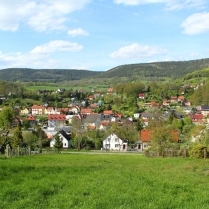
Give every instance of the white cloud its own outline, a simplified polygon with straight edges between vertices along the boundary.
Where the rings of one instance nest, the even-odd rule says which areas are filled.
[[[88,32],[80,28],[76,28],[78,29],[69,30],[68,32],[68,36],[69,35],[73,37],[80,35],[84,36],[88,36],[90,34]]]
[[[159,48],[157,47],[143,46],[136,43],[134,43],[134,44],[120,48],[120,49],[110,54],[109,56],[114,59],[139,59],[147,57],[151,57],[155,55],[159,55],[166,54],[168,51],[165,49]]]
[[[27,53],[22,53],[18,52],[14,53],[2,53],[0,50],[0,66],[1,68],[14,67],[26,67],[41,68],[57,68],[63,65],[59,60],[55,60],[50,57],[51,53],[58,52],[67,52],[72,51],[72,52],[81,50],[83,46],[76,44],[78,43],[72,43],[65,41],[59,40],[55,40],[57,41],[52,41],[48,43],[35,47],[34,49]]]
[[[83,47],[83,46],[76,43],[72,43],[67,41],[57,40],[35,47],[31,52],[33,54],[43,54],[43,53],[47,54],[52,53],[58,51],[62,52],[71,51],[78,51],[82,49]]]
[[[5,30],[14,31],[18,29],[21,22],[23,22],[27,24],[31,27],[38,31],[66,29],[64,24],[67,19],[67,15],[75,11],[83,8],[87,3],[91,2],[91,0],[81,0],[77,1],[73,0],[41,0],[43,1],[35,0],[20,0],[16,1],[12,0],[7,0],[5,1],[0,1],[0,30]]]
[[[115,3],[118,4],[130,5],[130,6],[146,4],[157,4],[162,3],[166,4],[166,8],[170,10],[178,10],[182,9],[186,7],[190,7],[201,8],[207,3],[206,0],[114,0]]]
[[[29,53],[24,54],[22,53],[8,53],[4,54],[0,52],[0,65],[1,69],[11,67],[29,67],[33,66],[33,68],[51,68],[57,66],[58,66],[58,61],[56,60],[51,59],[48,55],[33,54]]]
[[[209,13],[205,12],[203,13],[196,13],[188,17],[181,25],[184,29],[183,33],[191,35],[205,33],[205,32],[209,32]]]

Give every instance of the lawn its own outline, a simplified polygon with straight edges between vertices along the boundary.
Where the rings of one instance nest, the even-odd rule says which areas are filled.
[[[38,155],[23,157],[15,157],[7,159],[0,158],[0,208],[5,209],[17,209],[21,208],[40,209],[60,209],[70,209],[74,208],[85,209],[173,209],[201,209],[209,207],[209,160],[201,160],[178,158],[149,158],[136,154],[74,154],[64,154]]]

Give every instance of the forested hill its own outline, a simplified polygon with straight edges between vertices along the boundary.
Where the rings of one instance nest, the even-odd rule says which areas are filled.
[[[95,76],[101,73],[102,72],[91,71],[87,70],[63,69],[40,69],[20,68],[10,68],[6,69],[0,70],[0,80],[11,81],[17,81],[26,82],[30,81],[37,82],[53,82],[53,83],[72,80],[79,80],[85,78],[90,78]]]
[[[205,68],[209,67],[209,58],[205,59],[203,59],[187,61],[174,61],[162,62],[158,62],[139,64],[131,64],[119,66],[114,68],[107,71],[101,75],[105,78],[118,77],[134,77],[136,76],[144,78],[149,77],[168,77],[179,78],[184,76],[187,74],[197,70],[201,70]]]
[[[189,73],[207,68],[209,68],[209,58],[204,59],[195,60],[187,61],[178,61],[160,62],[133,64],[122,65],[109,70],[101,72],[97,71],[84,70],[68,69],[41,69],[19,68],[11,68],[0,70],[0,80],[11,81],[15,81],[26,82],[30,81],[37,82],[54,82],[52,83],[74,80],[79,80],[91,78],[92,79],[98,79],[100,80],[104,78],[114,78],[126,77],[126,80],[133,80],[139,78],[145,78],[166,77],[175,79],[183,77]]]

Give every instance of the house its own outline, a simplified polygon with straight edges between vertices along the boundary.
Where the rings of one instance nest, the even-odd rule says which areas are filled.
[[[87,129],[91,126],[92,127],[98,127],[101,121],[97,113],[91,113],[93,114],[84,115],[86,116],[82,118],[82,122],[84,126],[85,129]]]
[[[170,98],[170,102],[173,103],[177,103],[178,101],[178,97],[176,96],[171,96]]]
[[[122,142],[124,141],[115,134],[113,133],[111,134],[106,138],[103,140],[103,148],[101,149],[105,150],[118,151],[127,151],[128,145],[128,143],[126,142]]]
[[[20,113],[26,115],[27,115],[31,113],[31,109],[29,108],[25,108],[21,110]]]
[[[46,115],[55,114],[60,114],[57,112],[57,108],[51,107],[46,107],[45,109],[45,113]]]
[[[48,127],[51,128],[60,127],[65,126],[66,122],[66,115],[62,114],[51,114],[53,115],[48,115]]]
[[[165,107],[170,106],[171,101],[169,100],[163,100],[163,106]]]
[[[45,110],[45,107],[40,105],[33,105],[31,109],[32,109],[32,113],[31,111],[32,115],[43,115]]]
[[[137,119],[140,117],[140,113],[134,113],[134,118]]]
[[[113,115],[114,114],[112,110],[104,110],[103,113],[105,115]]]
[[[141,99],[143,99],[144,101],[145,97],[145,94],[144,93],[140,93],[139,95],[138,93],[138,98]]]
[[[107,130],[110,126],[111,128],[111,122],[109,121],[102,121],[100,125],[99,126],[99,130]]]
[[[36,117],[32,115],[29,115],[27,118],[28,122],[29,120],[30,127],[33,127],[37,125]]]
[[[203,114],[199,113],[201,114],[196,113],[194,114],[189,114],[190,119],[191,117],[192,123],[193,123],[197,125],[200,125],[205,123],[206,121],[204,118]]]
[[[140,140],[138,141],[136,149],[140,151],[144,151],[145,150],[150,146],[152,135],[153,134],[151,130],[143,129],[145,130],[141,130],[139,134],[140,134]],[[179,135],[177,130],[172,130],[171,133],[172,133],[172,137],[174,141],[179,142],[179,138],[178,134]]]
[[[143,129],[145,130],[141,130],[140,135],[140,141],[137,142],[137,150],[142,151],[146,150],[148,148],[151,141],[151,134],[150,130]]]
[[[91,108],[81,108],[81,112],[80,110],[81,115],[87,115],[92,113],[93,112]]]
[[[62,141],[63,147],[64,148],[70,148],[71,146],[71,137],[70,133],[67,133],[63,130],[59,130],[61,131],[57,132],[58,135]],[[55,143],[55,136],[53,136],[53,137],[50,141],[50,147],[53,148]]]
[[[153,108],[159,108],[160,106],[160,104],[155,102],[150,102],[150,107]]]
[[[183,103],[185,101],[185,97],[183,96],[178,96],[178,98],[177,99],[179,103]]]
[[[207,117],[209,114],[209,106],[205,105],[201,105],[203,106],[198,106],[196,109],[200,111],[203,115],[205,117]]]

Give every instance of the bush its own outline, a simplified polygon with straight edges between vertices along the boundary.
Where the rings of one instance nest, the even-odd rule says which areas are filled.
[[[192,158],[204,158],[204,149],[206,149],[206,157],[207,157],[209,156],[207,150],[207,146],[202,144],[197,144],[193,146],[189,152],[189,156]]]

